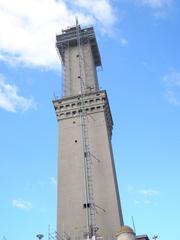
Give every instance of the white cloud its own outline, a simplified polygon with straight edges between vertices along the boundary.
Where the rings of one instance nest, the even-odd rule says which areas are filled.
[[[96,0],[92,1],[88,0],[78,0],[74,1],[66,0],[37,0],[39,1],[33,0],[0,0],[0,60],[13,64],[18,64],[16,63],[24,64],[28,66],[34,66],[55,69],[59,68],[60,63],[55,48],[55,34],[68,26],[75,24],[75,16],[78,16],[79,22],[84,24],[99,23],[104,31],[114,24],[115,18],[111,4],[108,0]]]
[[[5,82],[4,78],[0,74],[0,108],[2,108],[10,112],[15,112],[18,110],[25,111],[29,109],[30,108],[35,108],[36,106],[35,102],[32,97],[28,99],[22,96],[18,95],[18,89],[15,85],[11,85]]]
[[[114,23],[116,19],[114,13],[113,15],[113,10],[110,4],[110,1],[106,0],[91,1],[89,0],[74,0],[73,3],[80,7],[81,7],[87,10],[88,11],[90,10],[93,15],[99,22],[103,22],[104,28],[105,26],[110,24],[110,25]],[[69,2],[72,4],[72,1]]]
[[[30,210],[33,206],[31,202],[29,201],[28,201],[21,199],[15,199],[12,201],[12,205],[17,208],[24,210]]]
[[[177,71],[173,69],[172,69],[163,77],[163,81],[165,84],[165,94],[169,102],[174,105],[179,106],[180,106],[180,72]]]
[[[138,192],[141,192],[139,193],[145,196],[155,196],[160,194],[160,192],[156,190],[150,189],[142,189]]]

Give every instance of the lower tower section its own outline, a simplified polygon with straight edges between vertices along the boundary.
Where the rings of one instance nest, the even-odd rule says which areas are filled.
[[[116,176],[111,141],[112,129],[113,123],[107,97],[106,91],[99,91],[94,93],[87,93],[83,95],[83,102],[82,99],[82,94],[53,101],[54,106],[56,113],[59,126],[59,138],[58,175],[58,199],[57,222],[57,231],[59,236],[64,238],[79,239],[87,238],[87,232],[91,231],[89,228],[87,212],[89,208],[93,208],[97,231],[96,236],[105,239],[112,239],[112,237],[119,229],[123,225],[123,221]],[[84,152],[83,145],[84,137],[82,133],[82,124],[84,124],[81,117],[82,111],[85,111],[86,117],[86,130],[88,134],[89,153]],[[84,158],[86,154],[90,154],[91,158],[88,175],[85,169],[85,165]],[[93,194],[93,203],[87,200],[87,190],[86,179],[88,176],[88,186]]]

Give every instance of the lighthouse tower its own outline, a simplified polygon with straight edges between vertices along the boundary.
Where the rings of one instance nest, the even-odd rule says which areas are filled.
[[[81,28],[78,23],[74,26],[62,31],[62,34],[56,36],[56,46],[61,58],[64,74],[63,98],[54,100],[53,102],[57,117],[59,138],[58,145],[58,184],[57,233],[59,238],[68,239],[85,239],[92,238],[111,239],[123,224],[122,214],[116,175],[111,142],[113,122],[107,95],[106,90],[99,90],[96,67],[101,66],[101,59],[93,27]]]

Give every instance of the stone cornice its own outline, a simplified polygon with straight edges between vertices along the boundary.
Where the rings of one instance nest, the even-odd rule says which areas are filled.
[[[92,114],[99,112],[104,112],[107,126],[109,135],[111,138],[112,132],[113,122],[109,105],[107,95],[105,90],[103,90],[98,92],[86,94],[83,96],[83,100],[82,102],[81,95],[65,98],[53,100],[54,107],[56,112],[57,120],[60,121],[70,118],[72,118],[79,117],[81,112],[84,110],[85,111],[87,115]]]

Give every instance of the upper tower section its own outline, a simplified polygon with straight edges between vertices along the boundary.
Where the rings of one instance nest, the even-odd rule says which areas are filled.
[[[95,34],[93,27],[89,27],[87,28],[81,29],[80,25],[76,25],[65,30],[62,30],[62,34],[56,36],[56,46],[61,57],[63,66],[64,73],[64,77],[63,96],[65,97],[69,97],[78,95],[82,93],[87,93],[100,91],[99,90],[96,67],[101,65],[101,59],[96,39]]]

